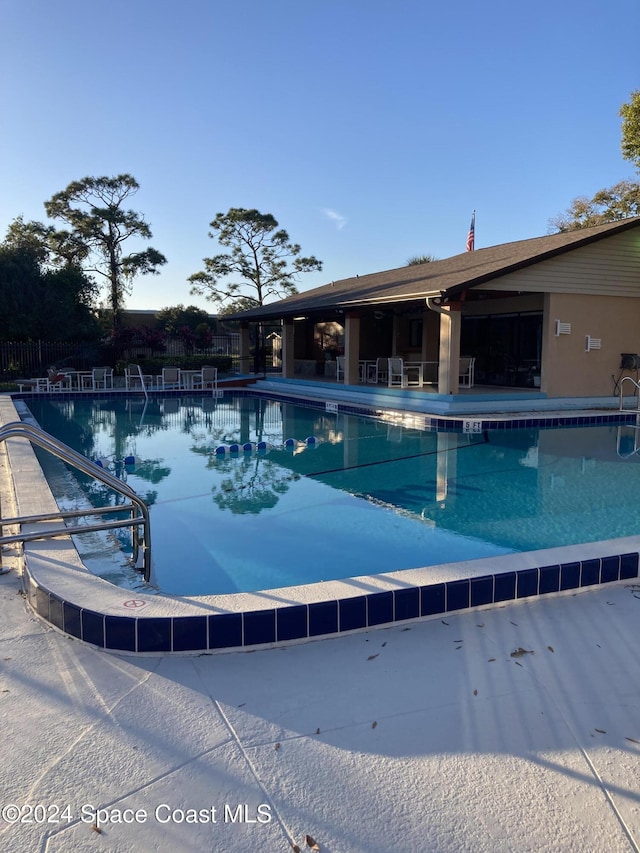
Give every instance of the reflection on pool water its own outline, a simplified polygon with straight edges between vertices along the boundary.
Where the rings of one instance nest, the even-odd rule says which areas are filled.
[[[488,431],[480,434],[433,432],[251,396],[227,394],[223,397],[142,400],[34,399],[28,405],[41,427],[89,457],[99,460],[131,485],[150,505],[154,582],[164,593],[199,595],[275,588],[632,535],[637,533],[636,509],[640,502],[640,475],[634,428],[612,426]],[[118,498],[99,483],[80,480],[93,505],[116,505]],[[73,476],[50,478],[57,498],[69,502]],[[128,573],[93,564],[83,555],[90,568],[115,583],[127,583]],[[228,451],[232,444],[251,445],[246,450]]]

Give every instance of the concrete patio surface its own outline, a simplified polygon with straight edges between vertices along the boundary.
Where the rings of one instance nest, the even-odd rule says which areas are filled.
[[[6,547],[2,563],[12,570],[0,577],[0,719],[2,736],[0,850],[12,853],[199,851],[308,851],[314,841],[324,853],[559,851],[637,851],[640,834],[640,661],[638,637],[640,590],[630,582],[434,619],[299,645],[252,652],[194,656],[128,656],[103,653],[59,633],[33,615],[21,593],[18,561]]]

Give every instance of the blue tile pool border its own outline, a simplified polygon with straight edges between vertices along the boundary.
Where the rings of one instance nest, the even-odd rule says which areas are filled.
[[[353,597],[240,612],[185,616],[113,616],[82,607],[39,585],[25,565],[26,598],[38,615],[59,630],[98,648],[120,653],[201,653],[238,650],[296,642],[402,624],[408,620],[427,619],[480,607],[487,607],[634,579],[639,577],[640,553],[632,552],[513,571],[373,592]]]

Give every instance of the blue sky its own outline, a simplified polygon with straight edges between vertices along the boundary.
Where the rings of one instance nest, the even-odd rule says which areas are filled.
[[[463,251],[472,211],[476,209],[476,248],[546,234],[550,218],[567,208],[573,198],[634,175],[632,165],[621,158],[619,108],[640,85],[637,0],[539,0],[534,4],[514,4],[512,0],[439,2],[432,0],[247,0],[237,3],[209,0],[121,0],[99,3],[82,0],[0,0],[0,82],[4,121],[0,142],[0,236],[16,216],[46,221],[43,202],[80,177],[131,173],[142,187],[129,206],[143,213],[153,231],[152,245],[168,257],[160,276],[136,279],[128,308],[159,308],[180,303],[215,309],[201,298],[189,296],[188,276],[202,269],[202,258],[221,251],[208,234],[210,220],[234,206],[272,213],[302,250],[323,260],[323,271],[301,277],[300,290],[336,279],[402,266],[411,255],[429,253],[441,259]]]

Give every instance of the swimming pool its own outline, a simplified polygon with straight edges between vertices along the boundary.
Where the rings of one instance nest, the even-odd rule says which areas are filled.
[[[28,400],[34,416],[44,429],[122,476],[150,504],[155,585],[165,593],[191,596],[277,588],[635,535],[640,483],[635,430],[629,426],[488,430],[478,433],[449,432],[403,427],[396,423],[283,402],[245,393],[207,398],[124,399],[50,398]],[[127,586],[131,573],[95,563],[83,556],[89,567],[107,579]],[[83,484],[94,503],[116,500],[95,483]],[[53,491],[68,498],[69,480],[53,477]]]

